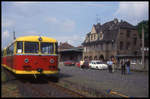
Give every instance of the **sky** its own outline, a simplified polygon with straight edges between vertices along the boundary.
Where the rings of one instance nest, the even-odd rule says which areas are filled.
[[[103,24],[112,20],[116,17],[119,21],[122,20],[126,21],[133,25],[137,25],[137,23],[143,20],[148,20],[149,18],[149,12],[148,10],[149,6],[149,2],[117,2],[62,2],[16,2],[4,1],[0,3],[2,8],[1,15],[2,23],[1,27],[2,27],[1,37],[2,37],[1,48],[5,48],[7,45],[13,41],[13,31],[15,31],[17,37],[31,35],[45,36],[49,37],[54,38],[60,43],[61,42],[67,42],[72,45],[76,47],[81,45],[85,39],[87,33],[91,31],[93,24],[97,24],[98,21],[102,24]]]

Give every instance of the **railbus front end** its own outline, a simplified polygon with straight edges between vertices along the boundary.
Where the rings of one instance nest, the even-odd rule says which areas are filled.
[[[26,74],[40,75],[45,74],[55,74],[57,75],[59,73],[58,68],[58,61],[57,48],[58,44],[56,40],[51,38],[46,37],[32,36],[25,36],[27,37],[22,37],[18,38],[8,47],[6,49],[4,52],[5,52],[5,56],[4,54],[3,59],[2,66],[6,68],[14,73],[19,75],[23,74],[27,75]]]

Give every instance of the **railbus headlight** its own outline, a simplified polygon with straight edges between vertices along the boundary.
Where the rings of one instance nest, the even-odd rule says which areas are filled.
[[[42,37],[39,37],[38,40],[41,41],[42,41]]]
[[[50,63],[54,63],[54,59],[50,59],[49,63],[50,61]]]
[[[26,63],[30,62],[29,61],[27,57],[24,61]]]

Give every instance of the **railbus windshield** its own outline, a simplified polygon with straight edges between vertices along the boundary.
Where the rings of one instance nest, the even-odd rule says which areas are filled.
[[[53,54],[54,52],[54,43],[51,43],[41,42],[41,53],[46,54]]]
[[[58,49],[58,44],[57,43],[45,42],[40,42],[40,43],[39,45],[39,42],[24,42],[24,48],[23,46],[23,42],[22,41],[18,41],[20,42],[17,42],[16,53],[20,54],[18,53],[24,53],[24,54],[28,53],[32,53],[35,54],[33,53],[37,54],[41,53],[42,54],[57,54],[58,52],[57,47]],[[40,47],[38,46],[40,45]]]
[[[16,53],[19,54],[58,54],[58,50],[57,47],[58,49],[58,44],[57,40],[50,38],[46,37],[32,36],[27,36],[25,37],[21,37],[16,40],[16,48],[15,46],[16,50]]]
[[[37,42],[24,42],[24,53],[38,53],[39,51],[39,43]]]

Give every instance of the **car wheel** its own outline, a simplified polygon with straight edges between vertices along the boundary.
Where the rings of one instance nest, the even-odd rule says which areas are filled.
[[[97,69],[98,69],[97,65],[96,68]]]

